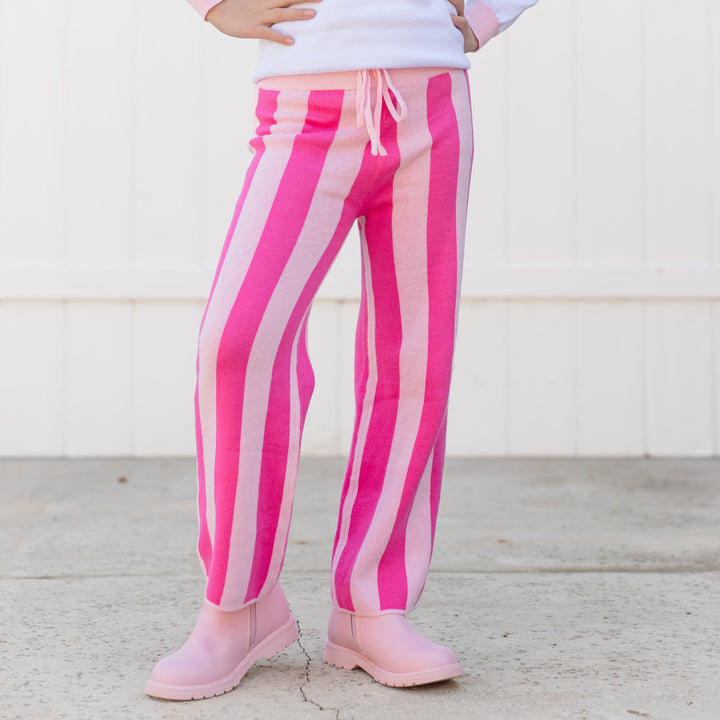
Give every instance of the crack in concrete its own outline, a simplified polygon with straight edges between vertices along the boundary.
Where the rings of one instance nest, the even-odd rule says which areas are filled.
[[[564,574],[571,575],[578,574],[597,575],[615,574],[632,575],[630,574],[647,575],[675,574],[697,575],[720,573],[720,564],[712,562],[704,563],[700,562],[693,565],[668,565],[627,567],[618,565],[606,566],[549,566],[478,569],[441,569],[435,571],[435,577],[459,575],[475,576],[484,575],[499,575]],[[196,579],[196,574],[190,574],[158,571],[154,572],[73,573],[28,575],[0,574],[0,581],[76,580],[158,578],[183,578]],[[302,572],[305,576],[324,575],[326,570],[308,570]],[[287,574],[293,574],[291,570]]]
[[[299,622],[297,622],[298,630],[298,636],[297,643],[306,659],[305,666],[305,682],[301,683],[299,689],[304,701],[308,702],[316,707],[322,712],[327,710],[335,712],[335,720],[340,720],[340,709],[336,708],[326,708],[308,696],[307,687],[310,682],[310,668],[311,658],[302,641],[303,637],[303,631]]]

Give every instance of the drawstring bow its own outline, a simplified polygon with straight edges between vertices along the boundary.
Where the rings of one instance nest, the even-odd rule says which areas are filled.
[[[357,127],[362,127],[363,123],[368,130],[371,146],[371,155],[387,156],[387,152],[380,140],[380,127],[383,103],[385,104],[389,112],[396,122],[402,121],[407,116],[407,106],[400,94],[394,86],[386,69],[376,69],[368,70],[358,70],[356,100]],[[375,107],[371,108],[371,72],[376,81],[376,88]],[[390,94],[391,90],[395,98],[395,102]]]

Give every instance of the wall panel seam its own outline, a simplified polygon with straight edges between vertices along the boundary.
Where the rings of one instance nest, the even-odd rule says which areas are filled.
[[[632,268],[512,267],[466,267],[463,285],[463,299],[532,299],[703,300],[720,299],[720,267]],[[211,269],[103,267],[72,269],[32,267],[14,268],[0,268],[0,299],[14,301],[108,301],[153,300],[184,301],[206,300]],[[337,268],[319,290],[317,297],[323,300],[357,300],[359,296],[355,270]]]

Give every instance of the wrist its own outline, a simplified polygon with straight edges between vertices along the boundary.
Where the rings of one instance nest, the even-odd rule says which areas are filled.
[[[202,17],[206,22],[208,19],[208,15],[212,9],[222,2],[222,0],[189,0],[190,3],[194,8]]]
[[[480,43],[478,38],[472,29],[473,28],[469,28],[469,37],[471,48],[465,52],[470,52],[472,53],[477,52],[480,48]]]

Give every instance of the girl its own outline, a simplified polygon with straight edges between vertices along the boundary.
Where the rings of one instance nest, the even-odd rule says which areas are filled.
[[[452,651],[423,637],[404,617],[419,601],[430,563],[443,465],[447,406],[456,323],[472,151],[472,135],[466,52],[476,51],[536,0],[189,0],[204,18],[225,34],[262,40],[254,79],[258,83],[257,134],[250,143],[254,153],[221,256],[200,331],[195,402],[199,485],[199,554],[207,579],[205,598],[194,629],[182,649],[158,662],[145,689],[152,697],[196,700],[232,690],[256,659],[272,657],[297,639],[298,630],[278,580],[285,552],[303,424],[314,381],[306,347],[306,328],[311,300],[355,221],[359,225],[362,260],[362,295],[356,338],[356,417],[332,557],[332,608],[323,658],[339,668],[361,667],[380,683],[392,686],[418,685],[456,677],[463,672]]]

